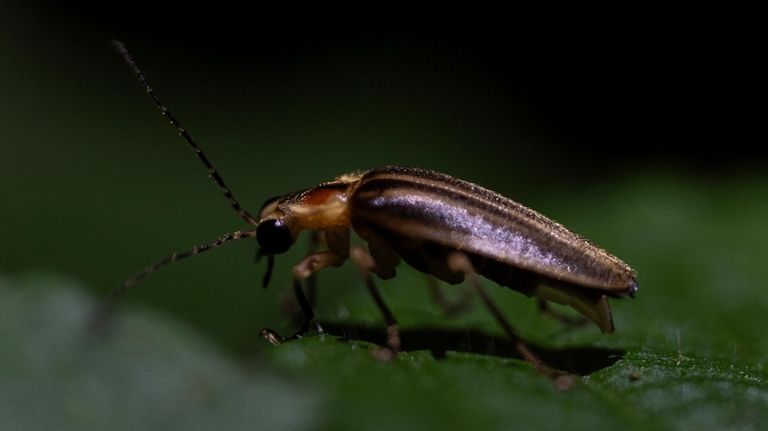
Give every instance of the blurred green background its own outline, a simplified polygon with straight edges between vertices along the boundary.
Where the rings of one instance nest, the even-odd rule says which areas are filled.
[[[765,147],[749,130],[760,118],[747,102],[755,79],[748,26],[719,17],[738,32],[681,23],[682,16],[652,19],[653,27],[621,21],[598,25],[517,13],[440,17],[418,12],[406,18],[396,11],[352,20],[337,12],[246,11],[132,4],[124,9],[0,4],[0,266],[5,348],[0,421],[24,428],[47,425],[29,420],[37,408],[55,412],[68,427],[112,425],[146,407],[94,396],[56,395],[63,386],[81,395],[85,381],[110,382],[119,375],[132,399],[188,397],[185,374],[176,383],[153,379],[197,359],[192,369],[206,369],[221,386],[210,390],[218,405],[231,406],[233,393],[255,402],[259,413],[223,414],[230,429],[265,422],[275,428],[380,429],[395,421],[405,428],[461,428],[470,423],[500,430],[508,426],[683,427],[758,429],[768,418],[768,337],[764,333],[768,192]],[[493,355],[456,354],[437,360],[424,351],[409,353],[393,364],[378,364],[367,352],[367,344],[315,337],[275,349],[257,336],[265,325],[289,333],[296,326],[286,317],[290,267],[306,251],[302,244],[278,260],[272,285],[265,291],[259,286],[264,267],[253,262],[255,243],[244,241],[172,266],[149,278],[123,298],[117,327],[109,343],[48,350],[55,340],[84,337],[77,324],[90,304],[130,274],[161,257],[244,227],[187,147],[162,118],[108,43],[112,37],[125,41],[155,89],[202,146],[243,205],[254,213],[266,198],[311,186],[346,172],[389,164],[422,166],[476,182],[537,209],[610,250],[638,270],[641,289],[636,300],[613,301],[618,333],[604,337],[591,327],[570,330],[536,313],[533,302],[505,289],[488,286],[526,338],[549,348],[596,347],[626,351],[616,364],[589,377],[565,395],[517,361]],[[429,300],[423,276],[401,266],[399,278],[381,284],[384,294],[405,329],[500,331],[479,307],[459,318],[445,318]],[[380,319],[353,266],[320,273],[318,314],[324,322],[358,323],[382,329]],[[123,422],[124,427],[179,424],[186,410],[147,401],[157,411],[143,423]],[[46,403],[39,397],[57,378],[63,382]],[[180,361],[157,362],[171,343]],[[28,381],[28,399],[9,389]],[[262,400],[267,397],[277,404],[303,406],[283,411]],[[136,368],[133,378],[123,376],[123,361]],[[66,373],[58,369],[61,363],[78,363]],[[189,414],[207,417],[193,402]],[[223,424],[213,416],[195,423]]]

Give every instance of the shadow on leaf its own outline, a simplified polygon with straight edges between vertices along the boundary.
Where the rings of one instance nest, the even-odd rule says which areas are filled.
[[[507,358],[521,359],[512,342],[502,337],[490,335],[484,332],[475,330],[457,330],[441,328],[413,328],[400,330],[403,351],[430,351],[435,358],[445,358],[447,351],[472,353]],[[608,367],[624,357],[624,350],[589,347],[548,348],[529,343],[529,347],[543,360],[550,365],[571,373],[584,376]],[[352,340],[363,341],[386,346],[385,328],[373,327],[351,323],[341,324],[321,321],[321,325],[326,332],[343,340]]]

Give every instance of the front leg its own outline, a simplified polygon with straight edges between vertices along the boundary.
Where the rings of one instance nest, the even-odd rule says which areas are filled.
[[[308,331],[315,317],[312,307],[304,293],[302,282],[324,268],[331,266],[341,266],[349,256],[349,230],[330,230],[325,232],[326,241],[330,250],[311,254],[303,259],[300,263],[294,266],[292,271],[293,277],[293,289],[304,316],[301,326],[293,336],[286,338],[279,335],[276,331],[266,328],[262,329],[261,335],[271,343],[277,345],[286,340],[299,338]],[[320,326],[316,324],[317,332],[323,332]]]
[[[325,251],[309,255],[293,268],[293,289],[297,300],[301,308],[304,317],[301,325],[299,329],[292,338],[297,338],[308,332],[310,326],[315,317],[312,306],[309,301],[305,296],[302,284],[304,280],[309,279],[317,272],[322,269],[331,266],[339,266],[347,259],[332,251]],[[319,324],[315,324],[318,332],[323,332]]]

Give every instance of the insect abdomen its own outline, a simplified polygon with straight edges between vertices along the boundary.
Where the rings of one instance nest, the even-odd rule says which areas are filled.
[[[395,248],[405,252],[411,248],[432,243],[450,250],[461,251],[508,266],[512,272],[518,270],[581,286],[604,290],[614,295],[633,294],[636,287],[634,271],[617,258],[544,216],[496,193],[471,183],[442,174],[418,168],[384,167],[366,172],[349,199],[349,208],[353,221],[386,236],[396,234],[400,239],[389,242]]]

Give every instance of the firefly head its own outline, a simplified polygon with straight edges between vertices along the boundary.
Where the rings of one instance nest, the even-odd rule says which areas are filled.
[[[268,254],[281,254],[287,251],[296,240],[289,226],[287,218],[281,209],[280,211],[278,203],[282,200],[277,196],[266,201],[262,207],[260,215],[260,221],[256,230],[256,236],[263,253]]]
[[[306,190],[267,200],[261,209],[259,222],[256,231],[256,236],[263,254],[271,255],[284,253],[289,249],[303,230],[323,231],[331,229],[349,228],[350,224],[347,209],[347,198],[354,185],[360,181],[361,173],[342,176],[332,181],[321,184]]]

